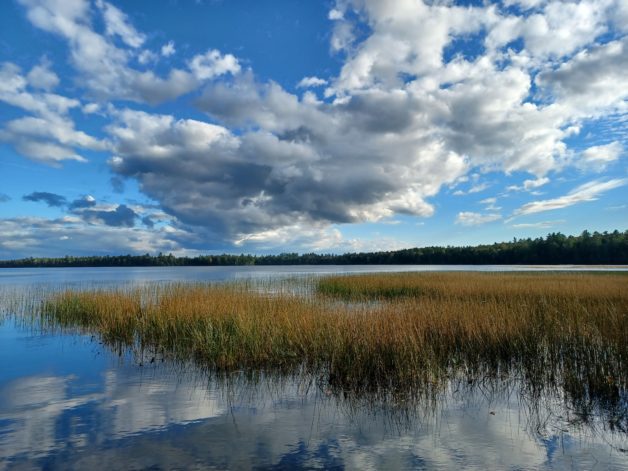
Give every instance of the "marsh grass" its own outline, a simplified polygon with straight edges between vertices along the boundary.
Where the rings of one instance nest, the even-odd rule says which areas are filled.
[[[472,384],[490,379],[519,378],[531,397],[553,388],[561,391],[581,411],[604,411],[611,427],[625,432],[628,428],[628,276],[617,274],[557,274],[405,273],[333,276],[307,281],[312,285],[309,296],[283,289],[267,292],[243,283],[223,285],[180,284],[149,286],[135,289],[64,291],[47,297],[40,312],[42,325],[81,329],[99,334],[108,345],[137,346],[160,355],[195,361],[214,371],[257,370],[292,374],[300,372],[315,376],[334,394],[359,397],[370,394],[391,401],[414,395],[434,395],[454,379]]]

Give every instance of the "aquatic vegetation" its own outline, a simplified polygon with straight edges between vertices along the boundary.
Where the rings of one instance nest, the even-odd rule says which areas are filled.
[[[255,290],[245,283],[224,285],[176,284],[130,289],[69,291],[52,294],[44,300],[40,314],[43,325],[82,329],[99,334],[106,343],[138,347],[183,360],[192,359],[215,371],[256,370],[291,373],[302,371],[318,376],[330,391],[347,395],[373,394],[390,399],[435,393],[455,378],[471,383],[491,378],[518,377],[532,395],[551,388],[558,389],[581,410],[605,410],[610,426],[627,432],[628,426],[628,276],[620,274],[424,273],[331,276],[306,282],[312,286],[309,296],[281,290],[270,292]]]

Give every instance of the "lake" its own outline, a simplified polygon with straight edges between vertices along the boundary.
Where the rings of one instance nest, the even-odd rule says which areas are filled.
[[[521,394],[516,379],[506,379],[478,385],[452,384],[436,403],[417,403],[401,407],[385,404],[357,402],[331,393],[311,378],[250,376],[240,372],[221,378],[190,365],[144,358],[126,351],[116,352],[100,344],[96,338],[78,333],[43,332],[9,315],[0,324],[0,469],[254,469],[453,469],[628,469],[627,434],[611,430],[599,419],[585,425],[558,397],[545,397],[538,401]],[[246,279],[276,279],[344,272],[440,270],[577,270],[583,267],[355,266],[283,267],[206,267],[11,269],[0,270],[0,294],[25,290],[43,291],[61,286],[109,286],[177,281],[222,281]]]
[[[251,278],[276,278],[307,275],[312,276],[343,273],[368,273],[434,271],[479,271],[483,272],[504,271],[601,271],[628,271],[627,266],[607,267],[603,266],[553,265],[536,266],[518,265],[329,265],[297,265],[293,266],[239,266],[227,267],[223,266],[205,267],[136,267],[66,268],[22,268],[0,269],[0,286],[50,283],[57,284],[103,284],[169,282],[173,281],[210,282],[230,281]]]

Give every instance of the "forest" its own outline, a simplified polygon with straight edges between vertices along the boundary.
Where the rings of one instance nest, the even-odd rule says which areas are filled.
[[[388,251],[338,254],[299,253],[285,253],[269,255],[232,254],[204,255],[193,257],[177,257],[171,254],[142,255],[68,256],[56,258],[31,257],[13,260],[0,260],[0,268],[54,267],[197,266],[289,265],[341,265],[416,264],[429,265],[462,264],[480,265],[519,264],[532,265],[555,264],[628,264],[628,231],[592,232],[584,230],[579,236],[569,236],[559,233],[550,233],[546,237],[518,239],[512,241],[473,246],[437,246]]]

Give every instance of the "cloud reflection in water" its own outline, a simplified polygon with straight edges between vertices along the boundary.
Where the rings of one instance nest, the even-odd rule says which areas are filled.
[[[472,468],[497,469],[511,468],[530,469],[585,467],[626,467],[626,455],[616,449],[624,446],[627,438],[606,433],[575,435],[550,425],[540,434],[531,433],[528,413],[517,395],[491,394],[477,390],[472,394],[451,394],[432,411],[400,422],[380,411],[359,407],[355,408],[312,387],[292,381],[262,381],[258,383],[208,381],[207,376],[165,364],[140,367],[129,361],[121,362],[88,342],[58,342],[58,337],[39,337],[42,356],[25,355],[34,337],[6,324],[1,327],[3,340],[12,337],[11,349],[0,347],[0,362],[28,358],[31,374],[10,378],[0,373],[0,468],[27,465],[68,469],[186,468],[207,467],[246,469],[255,467],[286,468],[311,467],[365,469],[395,469],[425,467],[432,469]],[[106,356],[106,361],[92,362],[96,353]],[[101,370],[85,374],[86,365]],[[50,367],[49,354],[60,368]]]

